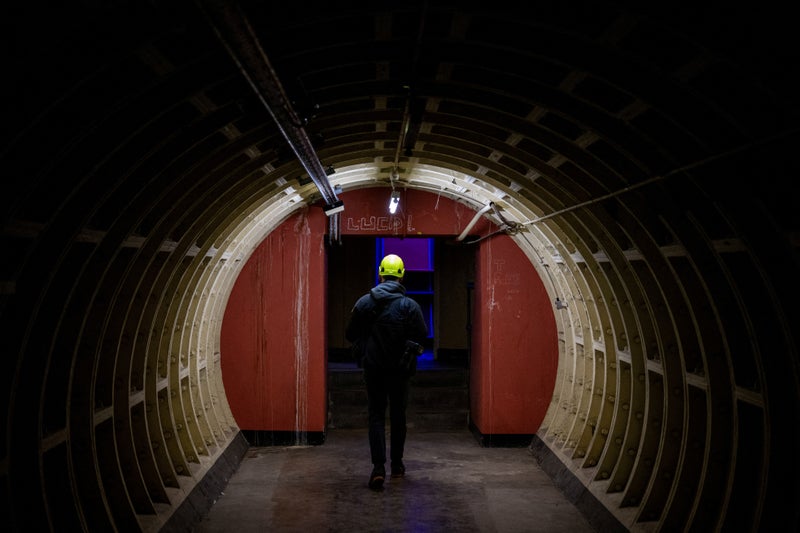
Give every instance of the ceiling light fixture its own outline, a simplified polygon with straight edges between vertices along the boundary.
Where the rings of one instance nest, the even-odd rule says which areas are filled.
[[[390,196],[389,205],[389,211],[393,216],[396,212],[400,199],[400,195],[399,191],[395,189],[395,181],[399,181],[399,172],[397,166],[395,166],[390,173],[389,181],[392,191]]]
[[[400,193],[396,190],[392,190],[389,203],[389,211],[391,214],[395,214],[398,205],[400,200]]]

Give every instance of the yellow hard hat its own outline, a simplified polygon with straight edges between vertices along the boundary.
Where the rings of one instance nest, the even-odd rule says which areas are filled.
[[[392,276],[402,280],[404,273],[404,264],[402,259],[398,256],[394,254],[389,254],[383,258],[380,264],[378,272],[380,276]]]

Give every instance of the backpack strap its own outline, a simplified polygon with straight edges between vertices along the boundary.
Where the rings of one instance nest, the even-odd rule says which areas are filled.
[[[388,304],[386,300],[380,302],[370,295],[372,306],[365,315],[368,317],[368,324],[364,327],[361,337],[351,346],[351,353],[359,368],[363,366],[363,360],[366,355],[366,347],[369,336],[371,335],[378,316],[382,313]]]
[[[370,323],[368,328],[365,328],[365,331],[367,331],[366,335],[370,334],[378,318],[383,312],[389,304],[391,300],[389,299],[385,299],[381,301],[376,300],[370,293],[373,304],[373,306],[369,313],[371,318]]]

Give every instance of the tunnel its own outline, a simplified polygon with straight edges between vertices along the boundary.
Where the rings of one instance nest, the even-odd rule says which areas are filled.
[[[1,149],[3,218],[0,293],[3,435],[0,452],[4,531],[167,531],[198,517],[212,504],[249,445],[231,408],[222,369],[232,356],[222,341],[223,321],[237,281],[259,248],[296,217],[306,217],[318,254],[340,246],[358,195],[375,195],[371,207],[383,211],[393,196],[417,195],[461,214],[447,235],[454,248],[508,242],[533,275],[524,279],[545,291],[536,309],[553,321],[554,373],[540,422],[527,440],[530,452],[569,493],[609,514],[628,531],[797,531],[800,526],[800,372],[798,366],[798,229],[798,47],[789,7],[773,5],[654,5],[630,2],[357,2],[347,3],[269,2],[81,0],[63,5],[34,2],[7,5],[3,19],[4,97]],[[304,346],[291,331],[288,337],[309,360],[325,362],[326,341]],[[325,267],[284,263],[309,283],[323,283]],[[520,362],[535,357],[521,347]],[[382,235],[398,235],[391,223]]]

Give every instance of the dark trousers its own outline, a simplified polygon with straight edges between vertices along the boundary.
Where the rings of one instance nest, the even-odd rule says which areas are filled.
[[[386,461],[386,446],[385,423],[387,404],[389,408],[390,422],[390,457],[392,462],[400,462],[403,458],[406,435],[406,412],[410,387],[408,377],[400,377],[373,369],[365,368],[364,373],[368,399],[368,430],[372,464],[376,466],[383,466]]]

